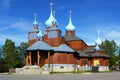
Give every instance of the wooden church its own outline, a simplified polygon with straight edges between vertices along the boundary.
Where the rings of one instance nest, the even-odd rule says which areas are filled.
[[[46,30],[44,31],[43,31],[38,28],[39,26],[39,24],[36,19],[36,15],[35,14],[35,19],[33,23],[33,30],[28,32],[28,44],[29,46],[25,55],[26,62],[26,66],[36,66],[36,65],[43,69],[49,69],[50,71],[61,72],[73,71],[80,70],[91,70],[92,66],[98,66],[100,71],[108,71],[109,69],[109,62],[110,58],[105,50],[104,50],[100,48],[100,44],[99,33],[98,34],[98,38],[96,42],[96,45],[88,45],[81,39],[75,35],[75,29],[76,27],[72,24],[72,20],[71,11],[70,12],[69,22],[67,26],[65,28],[66,32],[64,36],[62,36],[62,32],[58,27],[58,23],[53,13],[52,6],[52,4],[51,3],[50,15],[48,19],[45,23]]]

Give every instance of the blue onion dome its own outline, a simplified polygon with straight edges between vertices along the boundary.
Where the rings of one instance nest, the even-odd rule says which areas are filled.
[[[75,28],[75,27],[72,23],[71,16],[71,12],[70,10],[70,15],[69,22],[65,29],[68,31],[69,30],[73,30],[74,32]]]
[[[37,35],[38,38],[42,38],[43,36],[43,34],[41,30],[39,30],[39,33]]]
[[[55,21],[56,21],[54,17],[53,16],[52,10],[50,13],[50,17],[48,19],[45,23],[45,24],[47,27],[52,26]]]
[[[36,19],[37,14],[34,14],[34,19],[33,26],[39,26],[39,24]]]
[[[50,3],[51,8],[50,9],[50,16],[45,23],[46,27],[49,27],[54,26],[52,25],[57,23],[57,21],[53,15],[52,7],[53,3]]]

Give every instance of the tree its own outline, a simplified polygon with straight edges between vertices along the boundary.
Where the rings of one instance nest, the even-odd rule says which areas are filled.
[[[20,57],[21,66],[18,67],[22,67],[25,63],[25,52],[28,46],[28,43],[24,42],[23,41],[20,45],[20,46],[17,47],[17,52],[19,53]]]
[[[13,41],[9,39],[6,39],[5,44],[2,46],[4,54],[5,54],[5,61],[7,62],[6,66],[7,64],[8,68],[14,67],[15,65],[16,60],[15,59],[16,56],[15,53],[16,55],[15,50],[15,45]]]
[[[114,40],[110,41],[106,39],[106,40],[102,42],[101,47],[103,50],[104,48],[106,52],[107,50],[107,52],[110,57],[111,58],[109,63],[110,63],[109,67],[110,65],[110,68],[114,66],[116,66],[117,59],[115,54],[115,50],[116,51],[118,47]]]

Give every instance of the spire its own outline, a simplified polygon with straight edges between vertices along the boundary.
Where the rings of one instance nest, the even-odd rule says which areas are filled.
[[[72,11],[69,11],[70,15],[69,20],[69,22],[65,29],[68,31],[69,30],[73,30],[74,32],[75,28],[75,27],[72,23],[72,17],[71,19],[72,15]]]
[[[48,27],[53,25],[54,22],[55,24],[55,18],[53,16],[53,12],[52,7],[53,3],[52,2],[48,5],[50,5],[50,16],[46,22],[45,23],[46,26]]]
[[[96,44],[95,42],[96,46],[95,49],[98,50],[100,49],[99,46],[101,43],[101,41],[99,37],[100,33],[99,29],[97,32],[98,32],[97,37]]]
[[[99,37],[100,35],[100,31],[98,29],[97,33],[98,31],[96,43],[99,45],[101,44],[101,41]]]
[[[33,27],[34,26],[39,26],[39,24],[36,20],[37,14],[35,12],[34,17]]]

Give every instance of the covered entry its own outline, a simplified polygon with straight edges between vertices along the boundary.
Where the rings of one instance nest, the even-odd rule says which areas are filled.
[[[50,54],[52,50],[51,46],[50,46],[44,42],[42,41],[38,41],[34,43],[34,44],[27,48],[26,59],[26,65],[39,65],[41,67],[45,65],[45,60],[47,60],[47,61],[50,66]]]

